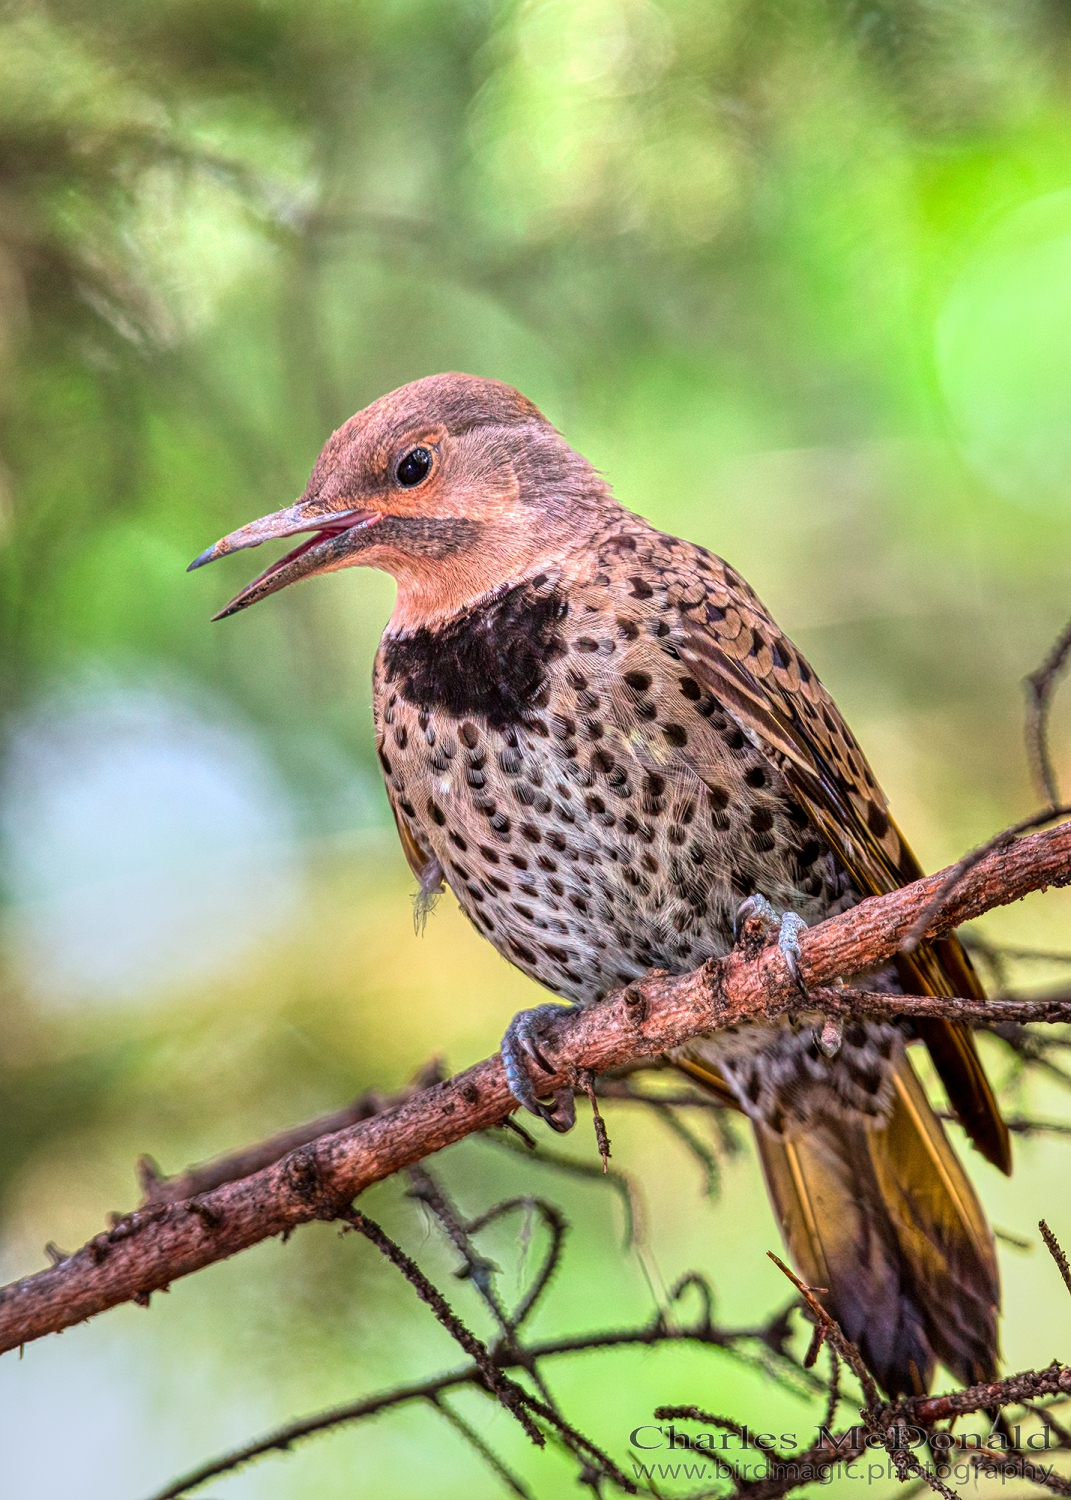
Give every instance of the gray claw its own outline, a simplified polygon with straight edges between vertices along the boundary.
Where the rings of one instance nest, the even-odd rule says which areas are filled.
[[[571,1129],[575,1118],[572,1089],[557,1090],[550,1105],[542,1102],[530,1077],[531,1065],[535,1066],[550,1075],[557,1071],[542,1053],[538,1040],[552,1020],[575,1007],[547,1003],[515,1014],[502,1040],[501,1051],[507,1082],[514,1097],[529,1112],[541,1118],[558,1132],[563,1133]]]
[[[805,998],[809,998],[808,992],[801,978],[799,964],[802,957],[798,936],[801,931],[806,930],[807,924],[796,912],[786,911],[780,921],[780,928],[778,938],[778,946],[784,958],[790,974],[797,987]]]
[[[738,940],[745,923],[752,918],[760,920],[765,928],[772,932],[779,928],[779,921],[776,911],[765,896],[756,893],[742,901],[737,909],[733,923],[734,939]]]

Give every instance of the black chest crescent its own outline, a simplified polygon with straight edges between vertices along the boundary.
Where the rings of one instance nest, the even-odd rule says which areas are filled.
[[[385,680],[403,699],[418,707],[443,712],[458,719],[482,716],[492,728],[504,728],[540,707],[550,663],[566,652],[560,629],[568,613],[568,603],[557,593],[525,584],[508,591],[494,601],[437,627],[385,639],[382,657]]]

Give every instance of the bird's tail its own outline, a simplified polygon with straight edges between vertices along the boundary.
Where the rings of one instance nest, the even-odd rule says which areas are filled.
[[[998,1356],[996,1324],[1000,1299],[994,1241],[977,1196],[905,1053],[894,1074],[895,1102],[884,1127],[839,1118],[819,1121],[789,1138],[756,1123],[757,1145],[769,1193],[788,1249],[804,1282],[826,1290],[821,1299],[890,1396],[927,1391],[938,1360],[965,1384],[994,1379]]]

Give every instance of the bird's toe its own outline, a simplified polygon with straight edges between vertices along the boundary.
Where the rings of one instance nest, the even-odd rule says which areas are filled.
[[[802,954],[799,943],[799,933],[807,929],[807,924],[796,912],[786,911],[780,919],[778,938],[778,946],[791,976],[797,987],[804,996],[809,997],[800,973],[800,963]]]
[[[526,1110],[544,1120],[554,1129],[562,1133],[571,1129],[575,1119],[572,1090],[568,1088],[556,1091],[550,1104],[541,1099],[531,1076],[533,1066],[551,1076],[556,1070],[543,1053],[540,1043],[552,1021],[570,1008],[552,1002],[517,1013],[511,1022],[502,1040],[501,1053],[507,1082],[513,1096]]]

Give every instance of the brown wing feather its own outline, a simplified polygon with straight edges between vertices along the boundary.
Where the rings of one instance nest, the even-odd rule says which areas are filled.
[[[882,894],[918,878],[922,869],[888,813],[886,800],[859,747],[830,696],[795,647],[781,633],[743,581],[724,565],[721,577],[703,579],[705,599],[685,613],[687,638],[681,653],[698,680],[735,716],[743,729],[763,741],[795,794],[861,892]],[[1011,1169],[1010,1138],[976,1049],[973,1033],[962,1023],[931,1019],[918,1024],[954,1111],[977,1150],[1007,1174]],[[897,966],[906,989],[913,993],[984,998],[984,992],[961,942],[952,936],[901,957]]]
[[[992,1239],[976,1196],[906,1057],[896,1075],[896,1099],[886,1128],[872,1131],[859,1124],[820,1125],[790,1140],[758,1128],[756,1141],[770,1195],[786,1242],[805,1282],[828,1290],[826,1300],[887,1391],[916,1394],[928,1388],[938,1358],[965,1384],[994,1378],[999,1283]]]

